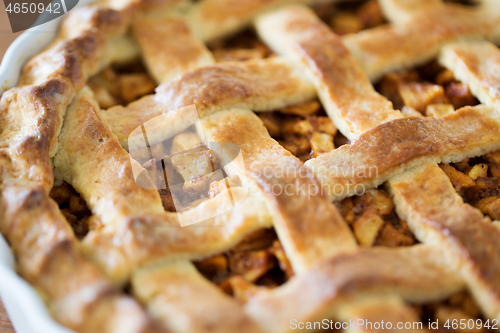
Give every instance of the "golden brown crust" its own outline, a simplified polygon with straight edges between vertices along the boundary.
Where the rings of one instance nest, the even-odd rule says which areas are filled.
[[[265,193],[269,201],[269,206],[274,218],[274,226],[296,272],[303,272],[316,263],[324,259],[341,253],[352,252],[356,247],[355,241],[347,225],[342,219],[336,208],[322,191],[319,184],[310,171],[297,159],[270,137],[260,119],[250,111],[233,109],[234,110],[219,112],[209,117],[202,119],[201,124],[203,132],[209,141],[220,142],[230,142],[240,147],[244,161],[244,165],[239,165],[225,171],[230,175],[236,174],[240,176],[253,179]]]
[[[29,280],[33,280],[38,279],[43,266],[44,261],[48,260],[47,252],[49,252],[61,242],[65,242],[74,238],[71,230],[62,217],[55,203],[48,199],[48,194],[44,193],[43,189],[32,189],[12,186],[3,190],[2,211],[9,219],[2,223],[1,228],[2,232],[12,244],[12,249],[19,257],[18,269],[22,275]],[[50,229],[51,227],[55,232],[45,234],[41,232],[45,229]]]
[[[18,86],[22,86],[40,83],[48,78],[60,76],[69,80],[77,91],[82,89],[90,75],[94,74],[109,62],[115,60],[112,56],[108,55],[110,47],[116,47],[113,41],[119,39],[125,32],[131,21],[132,15],[129,8],[119,11],[99,6],[82,7],[70,12],[62,22],[59,35],[44,51],[30,59],[24,66]]]
[[[443,265],[444,261],[435,255],[436,248],[424,245],[407,248],[361,250],[353,254],[341,255],[323,262],[291,280],[277,292],[263,292],[256,295],[246,304],[246,310],[261,326],[272,332],[291,332],[290,320],[295,318],[298,322],[320,320],[326,318],[338,318],[343,308],[355,302],[372,297],[377,298],[395,295],[416,303],[440,299],[462,288],[462,282],[448,268]]]
[[[105,45],[105,41],[102,34],[94,31],[88,32],[87,31],[73,39],[62,41],[56,44],[52,47],[32,58],[25,64],[18,86],[37,85],[51,77],[61,77],[68,80],[73,86],[75,90],[82,89],[90,73],[95,73],[98,69]]]
[[[500,110],[500,51],[495,45],[488,42],[471,42],[467,43],[455,44],[443,48],[440,57],[440,61],[444,66],[453,71],[456,78],[465,83],[470,87],[472,93],[483,103]]]
[[[188,19],[196,36],[205,41],[209,41],[218,38],[224,37],[239,31],[249,25],[252,19],[259,14],[277,7],[291,2],[308,4],[325,2],[325,0],[301,0],[297,1],[283,0],[264,0],[250,1],[228,0],[204,0],[195,5],[188,14]]]
[[[363,134],[354,142],[310,161],[306,162],[321,182],[331,198],[339,199],[353,195],[359,190],[376,187],[394,175],[416,166],[426,164],[443,162],[447,163],[460,161],[468,157],[475,157],[500,149],[500,119],[496,111],[486,106],[465,107],[453,113],[441,118],[406,118],[393,121],[379,126]]]
[[[119,144],[116,138],[106,126],[101,122],[99,108],[90,89],[84,88],[74,99],[72,103],[67,109],[64,126],[59,136],[61,141],[54,159],[55,172],[64,180],[73,186],[84,198],[92,211],[97,214],[104,224],[116,223],[119,219],[134,214],[140,214],[144,212],[159,213],[164,211],[158,191],[154,189],[144,189],[137,184],[133,173],[131,157]],[[151,183],[150,188],[155,188]]]
[[[57,145],[57,136],[61,126],[64,110],[74,91],[67,79],[52,78],[38,85],[12,89],[2,95],[0,106],[2,111],[0,119],[2,130],[0,137],[2,148],[2,156],[6,163],[2,163],[2,185],[6,184],[13,185],[17,183],[23,185],[28,181],[41,187],[48,193],[52,187],[53,179],[49,158],[54,155]]]
[[[82,245],[82,250],[87,256],[100,265],[110,279],[122,285],[137,267],[160,261],[185,260],[196,260],[205,258],[228,250],[237,244],[246,236],[257,230],[271,226],[271,219],[262,200],[250,195],[232,209],[217,216],[191,226],[181,227],[177,216],[173,213],[132,215],[118,222],[114,228],[105,228],[88,234]],[[221,204],[217,196],[204,204],[214,208],[203,206],[181,214],[191,214],[188,218],[196,218],[206,216],[207,210],[214,209]]]
[[[152,322],[141,308],[136,301],[124,295],[107,281],[96,266],[83,259],[76,249],[74,242],[67,241],[58,243],[47,254],[47,259],[41,271],[37,284],[42,290],[46,291],[45,296],[53,300],[49,308],[56,318],[67,326],[81,332],[94,332],[98,328],[100,332],[141,332],[154,328]],[[106,312],[106,316],[102,316],[102,312]],[[162,332],[159,328],[156,332]],[[73,277],[68,279],[68,275]]]
[[[119,145],[117,140],[96,115],[95,102],[89,101],[92,97],[84,92],[69,110],[62,136],[67,136],[55,159],[55,165],[65,177],[86,199],[93,212],[109,226],[90,233],[82,245],[82,250],[103,268],[110,279],[118,283],[124,283],[129,275],[137,266],[160,260],[189,259],[199,259],[226,250],[235,245],[246,235],[260,228],[269,227],[270,222],[262,201],[250,196],[231,210],[192,227],[181,228],[179,221],[182,218],[202,221],[209,212],[224,204],[220,201],[225,196],[218,196],[203,203],[194,209],[178,214],[164,212],[156,190],[147,190],[137,187],[131,169],[131,161],[127,154]],[[88,124],[83,132],[76,129],[83,119]]]
[[[443,44],[463,39],[482,39],[486,37],[491,40],[498,40],[500,33],[497,25],[500,18],[497,14],[479,9],[464,8],[457,5],[449,4],[445,6],[420,12],[404,23],[383,26],[346,36],[342,39],[346,46],[372,81],[377,80],[382,74],[422,64],[437,56]]]
[[[173,331],[185,333],[206,332],[225,332],[229,333],[238,332],[247,333],[260,331],[255,323],[244,313],[242,304],[224,293],[200,274],[192,264],[187,262],[176,262],[169,264],[140,270],[134,273],[132,280],[134,294],[147,305],[150,312],[162,323]]]
[[[272,59],[256,60],[239,63],[220,64],[187,73],[171,83],[161,85],[156,89],[160,99],[177,108],[195,103],[201,118],[218,110],[223,110],[235,107],[246,107],[258,111],[269,111],[290,104],[313,98],[315,94],[314,90],[301,71],[294,68],[291,63],[283,59],[271,58]]]
[[[157,143],[178,133],[194,123],[198,119],[215,112],[236,107],[250,108],[259,111],[272,110],[283,106],[300,102],[314,97],[315,93],[313,88],[298,70],[294,69],[289,62],[282,59],[272,58],[273,59],[249,61],[242,63],[234,63],[220,64],[195,70],[185,74],[172,81],[157,87],[157,95],[144,97],[126,107],[118,106],[112,108],[103,113],[103,117],[107,121],[118,138],[122,146],[128,147],[127,140],[129,135],[136,127],[157,116],[163,115],[161,122],[155,121],[157,129],[151,129],[147,134],[155,135],[158,131]],[[186,116],[186,112],[191,114],[193,109],[177,110],[191,105],[196,106],[195,114]]]
[[[156,15],[160,16],[164,14],[168,15],[171,11],[178,7],[182,7],[189,0],[130,0],[131,3],[138,6],[141,13],[148,15]],[[114,7],[122,8],[127,5],[127,1],[119,0],[109,0],[111,7],[116,8]]]
[[[356,327],[350,327],[344,331],[351,332],[371,332],[375,331],[373,323],[380,321],[383,317],[384,326],[404,330],[406,332],[420,332],[424,331],[418,325],[421,320],[418,311],[413,307],[404,303],[402,298],[395,296],[389,296],[385,297],[380,297],[363,299],[353,304],[341,308],[338,315],[340,321],[355,322],[372,323],[371,327],[367,324]]]
[[[255,23],[260,36],[278,53],[294,58],[300,61],[308,68],[312,81],[315,85],[321,100],[328,114],[335,122],[340,131],[350,140],[381,123],[402,117],[400,112],[393,110],[391,102],[376,92],[365,74],[344,46],[340,38],[307,7],[297,6],[290,6],[270,14],[259,17]]]
[[[128,28],[132,18],[134,10],[134,3],[125,1],[125,7],[119,10],[113,9],[98,3],[91,6],[82,6],[71,11],[65,18],[61,25],[57,39],[61,39],[70,40],[92,30],[97,31],[111,40],[124,34]]]
[[[151,18],[142,19],[134,22],[133,29],[134,36],[140,44],[145,62],[151,75],[160,83],[166,82],[178,75],[193,69],[214,63],[213,57],[204,44],[193,36],[189,27],[183,18],[171,17],[155,19]]]
[[[2,95],[1,132],[2,192],[0,227],[19,258],[19,272],[42,292],[57,321],[80,332],[160,332],[137,303],[113,287],[96,266],[82,258],[79,251],[98,264],[113,283],[123,285],[136,270],[134,292],[149,306],[150,312],[166,326],[176,331],[239,330],[241,326],[252,332],[258,330],[243,310],[267,331],[288,331],[291,318],[306,320],[322,316],[344,318],[363,315],[375,319],[413,318],[401,300],[416,302],[438,300],[463,287],[464,279],[489,315],[499,316],[498,256],[495,241],[498,231],[481,219],[482,215],[451,195],[449,182],[443,174],[429,168],[429,176],[409,174],[392,182],[392,189],[399,201],[398,213],[412,222],[418,238],[428,243],[443,238],[434,248],[426,245],[408,249],[359,251],[350,231],[327,196],[312,190],[320,185],[308,169],[271,139],[259,119],[246,108],[265,111],[313,98],[316,92],[295,62],[279,58],[199,68],[161,86],[156,96],[148,96],[126,108],[116,107],[102,114],[92,95],[84,86],[88,78],[109,63],[134,58],[139,50],[124,34],[138,9],[167,7],[180,1],[158,0],[133,0],[113,9],[99,5],[73,11],[65,21],[58,39],[24,68],[20,86]],[[243,176],[249,191],[248,197],[232,209],[191,227],[179,228],[180,218],[196,220],[226,204],[220,195],[178,215],[164,212],[157,192],[137,187],[132,170],[140,169],[122,148],[134,128],[160,115],[165,116],[152,132],[158,142],[194,123],[199,115],[209,140],[236,143],[241,149],[246,169],[238,163],[225,171]],[[369,134],[384,128],[403,130],[420,121],[413,119],[403,122],[387,100],[378,95],[339,39],[306,9],[292,6],[275,23],[286,26],[273,41],[278,50],[281,42],[295,42],[303,50],[325,105],[337,124],[353,139],[376,125],[351,146],[366,144],[369,151]],[[430,14],[426,12],[384,31],[389,35],[384,48],[365,39],[379,34],[380,30],[344,39],[372,77],[388,70],[420,62],[436,53],[441,44],[462,36],[497,38],[498,17],[474,9],[446,6]],[[256,294],[243,309],[203,279],[186,260],[200,259],[230,249],[251,232],[274,225],[298,275],[283,287]],[[187,15],[196,36],[206,39],[236,31],[262,11],[288,0],[264,1],[206,0],[194,5]],[[454,154],[492,148],[496,144],[499,121],[487,107],[459,111],[441,121],[429,121],[434,132],[471,121],[488,135],[444,136],[445,142],[431,140],[429,148],[410,144],[393,160],[459,147]],[[74,186],[105,226],[90,233],[80,245],[53,201],[47,197],[53,181],[49,157],[54,156],[55,171]],[[394,307],[396,316],[385,316],[369,305],[373,299]],[[419,38],[407,38],[409,34],[428,34],[416,51]],[[194,307],[187,303],[186,294],[199,298]],[[395,54],[390,63],[385,47]],[[231,313],[223,320],[216,318],[226,311]],[[176,312],[164,310],[173,303]],[[435,253],[450,253],[443,259]],[[358,54],[366,46],[367,55]],[[421,186],[420,195],[412,189]],[[65,124],[59,134],[65,112]]]
[[[18,86],[3,94],[1,103],[2,141],[2,191],[0,227],[10,244],[18,260],[18,272],[34,285],[44,298],[55,319],[78,332],[95,332],[97,327],[104,332],[145,332],[155,327],[136,302],[124,296],[107,281],[96,266],[85,260],[79,253],[73,232],[55,203],[47,196],[54,182],[50,159],[56,153],[59,133],[66,108],[77,90],[83,88],[86,79],[100,68],[103,50],[109,38],[119,33],[114,28],[106,29],[108,21],[91,15],[81,32],[74,36],[61,33],[70,39],[57,41],[44,52],[30,60],[25,66]],[[101,24],[102,30],[96,31],[92,25]],[[117,22],[112,18],[110,26]],[[118,25],[127,25],[119,20]]]
[[[440,6],[444,5],[442,0],[379,0],[380,5],[384,13],[386,18],[392,22],[397,23],[405,22],[409,20],[419,12],[423,11],[432,10],[436,10]]]
[[[461,197],[456,193],[448,179],[440,168],[434,165],[431,165],[406,173],[389,181],[391,191],[394,197],[398,214],[405,219],[418,238],[427,243],[442,244],[443,257],[447,258],[463,277],[472,293],[485,312],[488,316],[498,318],[500,314],[500,246],[497,240],[500,236],[500,229],[496,228],[478,209],[464,203]]]
[[[94,214],[105,224],[105,228],[90,233],[84,241],[82,249],[87,255],[100,265],[112,280],[118,283],[125,282],[132,270],[139,265],[163,259],[170,260],[181,258],[197,259],[223,251],[237,244],[243,237],[259,228],[271,226],[262,201],[250,196],[231,210],[192,227],[180,228],[179,219],[204,221],[204,216],[212,216],[210,212],[215,211],[227,196],[218,196],[184,213],[168,213],[164,211],[157,189],[143,189],[137,184],[132,169],[132,160],[126,151],[121,148],[116,138],[100,119],[98,107],[89,89],[84,89],[71,104],[66,114],[65,123],[60,135],[61,143],[54,159],[55,171],[79,192],[86,201]],[[259,206],[263,208],[256,212],[252,210]],[[171,242],[165,242],[165,237],[171,238]],[[200,233],[198,228],[203,228],[204,232]]]
[[[46,300],[54,318],[63,324],[79,332],[94,332],[97,326],[103,332],[114,332],[118,326],[110,325],[113,320],[126,326],[131,326],[122,332],[142,332],[152,324],[137,303],[125,297],[108,282],[94,265],[84,260],[78,252],[74,234],[56,205],[48,196],[43,189],[30,188],[15,186],[6,186],[2,192],[2,232],[10,242],[18,260],[18,269],[20,274],[36,287]],[[124,302],[134,311],[124,312],[114,306]],[[107,313],[106,317],[94,315],[96,307]],[[103,304],[103,300],[111,297],[109,301]]]

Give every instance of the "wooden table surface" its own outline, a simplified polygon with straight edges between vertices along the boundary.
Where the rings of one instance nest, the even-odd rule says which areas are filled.
[[[15,331],[12,326],[8,317],[2,304],[0,300],[0,332],[3,333],[15,333]]]
[[[20,32],[16,33],[12,33],[12,31],[8,20],[7,13],[5,10],[5,6],[3,1],[0,1],[0,60],[2,59],[5,52],[9,46],[14,40],[16,38],[22,33]]]
[[[2,59],[4,54],[8,47],[21,33],[12,33],[5,8],[4,2],[0,0],[0,60]],[[15,333],[13,328],[2,304],[0,299],[0,333]]]

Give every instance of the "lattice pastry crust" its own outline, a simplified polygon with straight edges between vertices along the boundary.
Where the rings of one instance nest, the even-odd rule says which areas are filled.
[[[500,149],[500,51],[488,41],[500,42],[500,5],[495,1],[487,1],[474,8],[439,1],[379,0],[390,24],[339,37],[306,5],[330,1],[286,1],[203,0],[194,3],[180,0],[114,0],[76,9],[65,18],[55,41],[25,64],[18,86],[2,94],[0,107],[1,206],[0,228],[15,253],[19,274],[38,290],[56,321],[79,332],[290,332],[290,320],[309,321],[327,318],[342,320],[361,318],[384,322],[419,321],[417,312],[407,302],[419,304],[439,300],[465,288],[472,294],[486,317],[500,319],[500,230],[478,210],[465,203],[436,163],[456,162]],[[148,131],[150,146],[168,140],[194,124],[208,142],[229,142],[239,146],[244,161],[225,168],[227,176],[241,178],[248,197],[231,209],[191,227],[179,227],[179,216],[194,220],[219,209],[228,196],[213,196],[192,209],[177,213],[166,212],[152,178],[145,176],[146,188],[138,185],[134,173],[144,168],[132,160],[128,151],[133,130],[155,117]],[[253,293],[244,304],[224,293],[199,273],[191,262],[228,251],[257,230],[274,227],[295,275],[282,286]],[[472,91],[483,105],[465,107],[440,118],[405,117],[371,83],[390,72],[423,64],[435,57]],[[394,201],[398,217],[406,221],[420,244],[412,247],[366,249],[358,245],[352,231],[333,202],[350,196],[357,185],[373,189],[384,182]],[[304,163],[275,141],[255,112],[264,113],[317,98],[338,130],[353,142]],[[140,55],[158,85],[156,92],[124,106],[102,110],[86,83],[109,64],[126,63]],[[251,25],[276,56],[242,62],[217,63],[205,43],[231,35]],[[86,202],[93,215],[102,225],[79,241],[49,194],[55,181],[69,183]],[[355,170],[377,166],[378,173],[360,176]],[[276,194],[273,187],[290,188],[291,192]],[[300,189],[324,189],[311,195]],[[125,284],[133,297],[123,292]]]

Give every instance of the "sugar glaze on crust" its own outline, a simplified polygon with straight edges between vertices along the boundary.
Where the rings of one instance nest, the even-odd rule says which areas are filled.
[[[497,131],[498,125],[498,115],[495,110],[487,107],[480,107],[478,108],[467,108],[449,116],[448,121],[445,126],[439,125],[440,120],[429,120],[429,122],[436,122],[436,128],[433,135],[437,135],[437,133],[443,131],[440,135],[451,135],[451,132],[445,130],[446,126],[450,126],[454,122],[465,116],[468,112],[479,126],[484,126],[484,133],[477,133],[473,137],[480,140],[485,139],[483,147],[474,147],[470,146],[470,156],[476,156],[488,150],[499,149],[495,146],[498,139]],[[375,145],[376,139],[381,139],[384,135],[372,135],[380,131],[381,134],[385,128],[393,126],[396,128],[398,123],[413,122],[419,123],[419,119],[406,119],[396,120],[383,124],[374,124],[375,126],[372,130],[363,134],[349,146],[339,150],[339,155],[344,151],[348,151],[356,146],[360,147],[366,144],[366,148],[370,147],[372,143]],[[477,276],[476,267],[481,267],[482,257],[473,255],[476,249],[469,240],[461,239],[452,247],[458,251],[465,251],[469,255],[465,255],[468,267],[464,269],[464,278],[467,279],[471,276]],[[475,285],[473,283],[469,283],[468,287],[472,289],[472,293],[476,296],[476,300],[481,304],[483,308],[496,309],[498,303],[497,298],[498,292],[494,291],[496,287],[497,283],[494,279],[485,283],[490,287],[488,292],[482,292],[480,285],[484,285],[484,283]],[[403,177],[408,177],[415,185],[412,187],[422,184],[419,191],[411,191],[412,195],[426,201],[433,200],[440,202],[437,197],[438,191],[434,192],[423,184],[423,179],[417,179],[410,169],[408,172],[403,173]],[[292,9],[287,8],[272,14],[283,19],[276,23],[278,29],[286,27],[287,19],[293,18]],[[343,119],[332,117],[332,119],[338,127],[345,135],[349,136],[352,132],[351,128],[355,128],[360,124],[354,123],[347,126]],[[458,155],[462,155],[461,150],[468,146],[465,137],[456,141],[450,140],[436,140],[439,148],[440,144],[444,147],[453,142],[458,145]],[[358,162],[356,158],[343,164],[345,159],[341,158],[334,163],[324,162],[328,168],[338,169],[347,168],[351,168],[351,161]],[[420,205],[416,201],[404,207],[400,206],[397,210],[399,215],[406,219],[408,210],[419,210]],[[394,142],[388,145],[389,149],[400,144],[401,140],[391,135],[393,131],[388,131],[384,142],[378,142],[377,147],[385,146],[388,140]],[[446,184],[451,189],[449,181],[443,173],[433,173],[434,182]],[[486,248],[492,251],[486,255],[493,260],[494,253],[498,253],[497,244],[490,239]],[[457,11],[462,11],[462,8],[446,5],[446,6],[434,9],[438,12],[442,10],[448,14]],[[480,218],[477,223],[478,233],[483,234],[487,233],[486,229],[489,228],[492,232],[493,225],[486,226]],[[280,38],[280,45],[284,45],[295,37],[282,33],[273,40]],[[306,34],[310,31],[314,31],[315,27],[311,22],[310,24],[302,26],[302,30],[301,35]],[[422,218],[432,221],[432,224],[436,223],[431,213],[435,210],[431,210],[422,213]],[[431,242],[431,239],[419,237],[419,226],[414,225],[413,229],[418,238],[424,242]],[[302,57],[310,57],[311,60],[314,55],[314,50],[303,49]],[[467,234],[466,227],[463,223],[456,226],[458,232]],[[378,32],[377,28],[372,31],[366,31],[367,38],[374,38]],[[350,103],[353,105],[364,102],[362,95]],[[433,154],[434,145],[426,147],[427,152],[422,154],[427,157],[427,153]],[[332,81],[332,84],[336,83],[339,88],[343,90],[345,83]],[[405,157],[398,153],[398,146],[395,150],[394,156],[404,159]],[[436,154],[443,158],[448,158],[453,159],[453,153],[450,152],[449,158],[444,154]],[[478,218],[483,215],[475,209],[470,209]],[[458,218],[458,215],[450,211],[448,217],[452,218]],[[313,74],[318,79],[323,78],[322,73],[318,72]],[[489,316],[497,317],[498,313],[496,310],[491,311]],[[372,157],[374,155],[366,154],[359,157],[363,159]],[[421,161],[421,163],[431,163],[427,165],[432,166],[433,160]],[[458,261],[463,259],[457,258],[455,262],[455,270],[459,266]],[[317,66],[317,62],[308,62],[308,66]],[[415,56],[406,55],[404,56],[408,59],[415,59]],[[337,63],[333,65],[339,67],[345,66],[343,63]],[[398,206],[398,194],[394,191],[396,202]],[[411,140],[407,140],[411,148],[414,144]],[[387,163],[384,159],[382,165],[391,163],[389,158]],[[465,123],[470,126],[471,121],[462,123],[465,129]],[[313,165],[317,161],[311,160],[308,164]],[[448,231],[442,229],[441,234],[447,234]],[[407,153],[408,149],[402,149],[401,152]],[[350,186],[349,180],[343,186]],[[492,276],[489,273],[484,273],[486,277]],[[368,95],[366,99],[370,100],[374,99]],[[332,98],[332,103],[340,103]],[[379,166],[381,159],[374,165]],[[328,154],[326,154],[323,161],[326,161]],[[360,118],[361,125],[365,119]],[[267,31],[260,32],[265,36]],[[322,183],[327,188],[329,184]],[[463,156],[456,156],[457,160]],[[464,206],[460,209],[469,209]],[[264,21],[257,21],[257,25],[260,23]],[[372,165],[370,162],[364,165]],[[404,143],[402,143],[401,148],[404,147]],[[394,29],[398,26],[394,24]],[[483,296],[488,294],[488,298]],[[489,135],[484,136],[485,132]],[[432,140],[432,135],[430,138],[425,137]],[[423,153],[415,153],[418,155]],[[467,12],[467,15],[472,14]],[[412,27],[415,27],[414,22]],[[362,35],[363,33],[354,36]],[[319,160],[323,159],[320,156]],[[459,247],[463,250],[458,250]],[[293,10],[300,10],[294,8]],[[459,137],[459,130],[457,134]],[[346,44],[349,43],[345,40]],[[377,148],[377,153],[379,152]],[[320,174],[320,179],[322,179]]]
[[[421,169],[408,170],[394,178],[388,177],[399,215],[405,218],[423,245],[397,249],[360,249],[329,196],[321,193],[308,197],[298,192],[274,194],[273,186],[319,186],[321,179],[272,139],[252,110],[264,112],[320,96],[339,129],[356,141],[340,151],[361,147],[376,155],[370,144],[383,136],[406,153],[405,145],[384,132],[386,128],[413,129],[421,124],[436,136],[436,150],[414,145],[404,161],[434,154],[442,159],[459,154],[478,154],[494,148],[499,120],[491,107],[466,108],[447,118],[425,120],[403,119],[387,100],[376,93],[368,80],[390,70],[413,65],[437,54],[442,44],[460,37],[498,39],[497,18],[485,19],[474,10],[440,4],[424,22],[426,30],[436,26],[443,17],[450,17],[428,40],[429,49],[415,51],[416,40],[391,63],[386,50],[372,44],[375,38],[392,38],[399,33],[408,41],[409,32],[427,33],[416,28],[418,13],[403,22],[339,39],[305,7],[287,7],[256,19],[256,26],[265,40],[284,56],[266,60],[206,66],[201,68],[174,66],[180,75],[174,78],[168,70],[157,78],[163,83],[155,93],[127,106],[101,111],[85,82],[110,62],[125,61],[141,53],[147,62],[160,56],[146,44],[132,46],[123,35],[135,19],[151,20],[136,9],[166,8],[180,1],[141,1],[119,6],[115,3],[87,7],[69,14],[56,41],[25,65],[19,85],[1,96],[2,192],[0,227],[18,258],[18,272],[39,290],[56,320],[77,332],[234,332],[235,326],[251,332],[289,332],[289,319],[312,320],[326,316],[341,319],[359,316],[392,321],[417,318],[416,312],[403,301],[422,303],[441,299],[467,286],[488,316],[499,318],[500,309],[496,238],[498,231],[478,211],[465,205],[454,192],[446,176],[429,159]],[[246,169],[227,170],[246,177],[251,193],[240,206],[193,227],[179,228],[177,215],[163,211],[158,193],[138,187],[132,174],[133,163],[125,149],[127,136],[136,126],[159,115],[173,114],[156,128],[159,142],[193,123],[177,109],[195,104],[203,129],[212,141],[237,143],[242,149]],[[273,225],[298,275],[280,288],[258,292],[245,304],[238,303],[206,281],[189,262],[228,250],[252,232]],[[84,198],[95,216],[103,222],[103,227],[93,231],[79,244],[53,200],[48,195],[54,180],[53,172],[73,186]],[[212,39],[216,34],[208,22],[216,16],[194,21],[196,16],[234,7],[242,1],[205,0],[187,9],[186,19],[193,34],[185,29],[188,41]],[[234,33],[261,13],[287,1],[243,3],[245,12],[227,16],[220,33]],[[480,137],[471,135],[444,144],[439,139],[450,133],[439,129],[461,130],[468,119],[480,120],[477,128],[493,134]],[[204,210],[216,210],[222,199],[215,197],[182,214],[201,215]],[[309,76],[304,75],[303,65],[286,46],[298,42]],[[308,44],[288,23],[299,24],[305,35],[322,34]],[[324,75],[329,71],[352,78],[353,89],[335,76]],[[120,289],[130,279],[136,301]],[[387,174],[401,161],[397,155],[385,165]],[[379,312],[374,303],[395,310],[390,314]],[[276,171],[287,165],[291,172],[278,176]],[[351,102],[336,91],[350,92]],[[112,52],[120,44],[127,52]],[[262,29],[268,23],[277,30]],[[332,41],[330,46],[313,41]],[[231,312],[219,320],[222,311]]]
[[[107,43],[124,31],[130,20],[129,8],[119,11],[97,6],[87,10],[89,15],[73,31],[73,35],[63,33],[45,51],[31,59],[24,67],[18,86],[4,93],[1,98],[3,147],[2,180],[2,217],[0,226],[18,259],[18,270],[42,295],[54,317],[65,326],[80,332],[94,332],[98,329],[104,332],[135,332],[164,331],[156,325],[136,301],[125,295],[108,281],[97,267],[82,256],[79,250],[76,238],[54,202],[48,195],[53,183],[53,175],[50,158],[54,156],[58,147],[58,137],[66,108],[71,102],[76,92],[83,88],[87,78],[98,70],[107,59],[103,55]],[[69,13],[67,21],[76,18]]]
[[[376,92],[365,74],[347,50],[340,39],[307,7],[291,7],[266,15],[260,16],[256,22],[256,26],[260,35],[277,53],[301,61],[311,73],[309,75],[328,114],[332,119],[336,119],[336,125],[347,138],[353,139],[360,134],[381,123],[400,118],[401,114],[393,109],[391,102]]]
[[[396,174],[423,164],[459,162],[467,157],[479,156],[500,149],[500,119],[498,113],[490,107],[484,106],[465,107],[451,114],[441,118],[409,118],[399,119],[379,126],[363,134],[351,144],[323,155],[306,163],[325,186],[327,190],[332,189],[329,193],[334,199],[341,199],[354,192],[356,186],[362,186],[366,188],[374,188]]]

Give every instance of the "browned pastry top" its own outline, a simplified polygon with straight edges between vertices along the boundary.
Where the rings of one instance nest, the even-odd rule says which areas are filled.
[[[291,318],[301,322],[330,318],[339,321],[360,318],[394,323],[421,320],[414,306],[443,301],[466,289],[479,308],[477,317],[500,319],[500,230],[491,219],[500,216],[498,190],[492,185],[500,173],[499,158],[494,151],[500,150],[500,50],[488,41],[500,41],[499,2],[484,0],[475,8],[433,0],[373,0],[359,8],[355,5],[331,6],[334,1],[150,0],[108,0],[75,9],[66,16],[54,41],[24,65],[18,85],[2,94],[0,104],[0,229],[16,256],[18,273],[38,291],[56,321],[78,332],[289,332]],[[425,67],[443,66],[439,80],[455,85],[446,92],[457,100],[447,100],[442,87],[408,78],[411,74],[393,72],[422,65],[435,58],[439,61]],[[237,48],[238,33],[250,26],[258,36],[246,40],[253,48]],[[405,96],[418,96],[418,107],[411,108]],[[174,179],[158,181],[166,170],[174,170]],[[402,110],[391,94],[404,94]],[[70,227],[74,222],[86,228],[80,235]],[[221,178],[201,172],[202,168],[220,172]],[[384,84],[397,90],[382,95]],[[357,15],[336,10],[354,7]],[[338,27],[356,32],[340,36]],[[377,90],[371,83],[385,76]],[[370,245],[415,245],[391,248]],[[482,104],[462,107],[473,103],[475,95]],[[172,193],[179,183],[183,194]],[[484,163],[467,159],[482,156]],[[229,150],[237,146],[237,158]],[[143,151],[133,151],[144,142]]]

